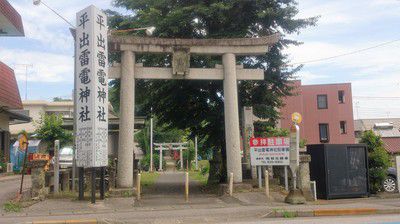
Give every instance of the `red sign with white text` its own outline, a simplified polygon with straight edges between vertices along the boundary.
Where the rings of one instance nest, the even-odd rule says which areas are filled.
[[[271,137],[267,138],[250,138],[250,156],[251,160],[250,161],[252,166],[264,166],[268,165],[277,166],[285,166],[289,165],[290,160],[289,159],[290,153],[289,155],[290,147],[290,139],[286,137]]]
[[[270,137],[266,138],[251,138],[250,141],[250,147],[255,147],[272,146],[290,146],[290,142],[289,138],[285,137]]]

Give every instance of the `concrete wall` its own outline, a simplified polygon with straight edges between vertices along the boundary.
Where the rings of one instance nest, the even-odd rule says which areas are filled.
[[[32,121],[28,123],[13,125],[10,126],[10,131],[12,135],[14,135],[18,134],[21,130],[25,130],[29,133],[31,133],[35,131],[37,123],[40,121],[42,115],[46,113],[58,113],[60,112],[68,114],[73,112],[73,103],[71,102],[58,102],[36,101],[24,101],[23,104],[24,110],[28,110],[29,111],[29,115],[32,119]],[[71,116],[66,116],[69,117]]]
[[[301,95],[289,97],[285,100],[287,105],[281,110],[282,114],[282,128],[290,128],[290,114],[296,111],[301,113],[303,116],[302,124],[300,126],[301,130],[301,138],[305,138],[308,144],[316,144],[320,143],[319,134],[319,123],[325,123],[329,124],[329,143],[338,144],[355,143],[354,128],[352,97],[351,83],[316,85],[298,85],[301,83],[296,83],[295,85],[300,91]],[[328,99],[328,109],[317,109],[317,95],[321,95],[326,94]],[[339,103],[338,98],[338,90],[343,90],[345,94],[345,99],[344,103]],[[340,134],[340,121],[346,121],[346,134]]]

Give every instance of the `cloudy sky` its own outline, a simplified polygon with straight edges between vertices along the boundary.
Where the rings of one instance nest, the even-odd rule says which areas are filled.
[[[305,62],[304,67],[298,75],[304,84],[336,83],[351,82],[353,90],[354,118],[393,117],[400,117],[400,61],[400,0],[354,0],[350,1],[340,0],[331,1],[315,0],[299,0],[299,17],[321,16],[317,26],[306,29],[291,37],[304,42],[304,45],[287,49],[293,64]],[[15,69],[22,99],[25,98],[25,70],[27,66],[28,82],[28,99],[43,99],[50,100],[54,97],[71,97],[73,85],[73,41],[68,29],[68,24],[59,18],[43,6],[33,6],[32,0],[8,0],[21,15],[23,20],[26,37],[0,38],[0,59]],[[111,8],[110,0],[47,0],[46,3],[59,12],[74,24],[75,20],[75,13],[88,5],[93,4],[103,9]],[[353,54],[328,60],[312,61],[366,49],[370,49]],[[395,42],[378,47],[373,47],[391,41]],[[130,13],[122,9],[116,9],[123,13]]]

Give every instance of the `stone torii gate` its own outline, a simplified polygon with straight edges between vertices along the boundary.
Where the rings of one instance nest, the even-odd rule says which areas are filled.
[[[162,155],[164,149],[167,150],[179,150],[180,152],[180,159],[181,163],[180,166],[182,171],[183,169],[183,150],[186,150],[188,142],[184,142],[182,143],[154,143],[155,148],[156,146],[155,150],[159,150],[160,155],[159,158],[159,171],[161,171],[163,170],[162,166],[163,162],[162,157],[163,157],[163,153]]]
[[[133,187],[133,152],[134,142],[133,138],[134,124],[134,109],[135,79],[168,79],[207,80],[223,80],[224,98],[225,128],[227,167],[227,173],[233,172],[234,182],[242,182],[242,172],[240,146],[240,138],[237,81],[242,80],[264,80],[264,73],[263,69],[245,69],[241,66],[236,66],[236,55],[249,56],[264,55],[271,45],[275,44],[279,39],[279,35],[275,34],[270,36],[255,38],[217,39],[173,39],[127,36],[109,36],[109,51],[121,51],[121,64],[114,65],[109,68],[109,79],[121,78],[120,101],[120,123],[118,155],[118,170],[117,183],[118,187]],[[172,68],[148,67],[135,63],[135,53],[167,53],[173,55]],[[190,68],[190,54],[209,55],[222,55],[222,65],[218,65],[214,68]]]

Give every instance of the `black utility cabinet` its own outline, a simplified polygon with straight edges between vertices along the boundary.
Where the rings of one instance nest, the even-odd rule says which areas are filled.
[[[367,147],[363,144],[318,144],[314,145],[307,145],[307,153],[311,155],[310,172],[310,179],[316,181],[317,195],[318,199],[334,199],[341,198],[362,197],[369,196],[368,164]]]

